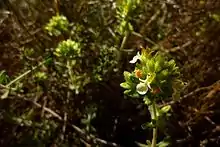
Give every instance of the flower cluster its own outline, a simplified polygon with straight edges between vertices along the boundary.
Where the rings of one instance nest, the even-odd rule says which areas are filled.
[[[129,62],[133,64],[136,63],[136,66],[133,72],[130,73],[126,71],[124,72],[125,82],[121,83],[121,87],[125,88],[126,89],[124,93],[134,97],[138,97],[141,95],[146,97],[149,99],[151,99],[159,97],[167,97],[172,95],[170,94],[173,94],[175,87],[173,87],[174,83],[177,85],[176,83],[180,84],[181,85],[182,83],[178,78],[180,74],[179,69],[176,65],[175,61],[173,60],[168,60],[164,57],[158,53],[157,53],[153,56],[147,49],[143,49],[141,54],[139,51],[135,57]]]
[[[45,29],[48,31],[49,35],[54,36],[58,36],[62,34],[64,32],[68,31],[68,28],[70,24],[69,23],[69,22],[65,16],[59,15],[55,15],[57,16],[53,16],[50,20],[49,22],[45,27]]]
[[[55,49],[55,53],[54,54],[59,57],[63,57],[72,58],[80,57],[81,53],[81,47],[80,43],[73,41],[69,39],[64,41],[63,41],[59,43],[58,47]]]

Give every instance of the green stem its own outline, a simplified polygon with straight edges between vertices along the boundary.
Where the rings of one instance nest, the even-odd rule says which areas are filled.
[[[117,59],[118,63],[121,63],[122,55],[122,50],[123,50],[129,35],[129,33],[130,32],[126,31],[125,36],[123,38],[122,42],[120,46],[120,48],[117,53],[118,54],[117,57],[118,55]],[[120,66],[123,64],[118,64],[119,69],[120,67]]]
[[[70,60],[67,60],[67,64],[68,72],[71,80],[71,84],[73,79],[73,74],[71,68],[71,64]]]
[[[28,74],[32,72],[41,66],[45,64],[46,61],[47,63],[47,60],[46,60],[42,62],[37,66],[33,67],[32,69],[27,71],[13,80],[4,87],[9,87],[10,86],[16,82],[20,80],[24,77],[28,75]]]
[[[125,32],[125,36],[124,36],[120,47],[120,51],[121,51],[125,48],[124,47],[129,35],[129,31],[127,31]]]
[[[156,107],[155,101],[154,100],[152,104],[153,108],[153,114],[155,121],[156,119],[156,125],[154,129],[153,127],[153,135],[151,147],[156,147],[157,139],[157,120]]]

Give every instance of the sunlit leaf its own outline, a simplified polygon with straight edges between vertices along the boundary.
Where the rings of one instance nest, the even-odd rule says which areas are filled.
[[[130,88],[130,85],[128,83],[124,82],[125,83],[122,83],[119,85],[123,88],[128,89]]]
[[[171,107],[172,106],[168,105],[161,108],[162,113],[166,113],[170,111]]]

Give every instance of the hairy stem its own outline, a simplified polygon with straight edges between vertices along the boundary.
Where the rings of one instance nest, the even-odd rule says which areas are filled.
[[[156,147],[157,135],[157,124],[154,129],[153,127],[153,135],[151,147]],[[153,108],[153,114],[155,121],[156,119],[156,125],[157,123],[157,118],[156,111],[156,107],[155,100],[152,104]]]

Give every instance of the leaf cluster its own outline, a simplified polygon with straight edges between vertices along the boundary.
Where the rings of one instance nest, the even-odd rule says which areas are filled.
[[[49,34],[49,35],[54,36],[59,36],[63,33],[69,30],[68,29],[68,28],[70,24],[69,23],[69,22],[65,16],[61,15],[55,15],[57,16],[53,16],[50,20],[49,23],[45,26],[45,30],[47,30]]]
[[[124,93],[129,95],[138,97],[144,95],[139,93],[137,87],[138,84],[143,83],[144,87],[147,84],[151,86],[149,87],[152,91],[144,93],[145,96],[152,100],[152,99],[157,98],[164,98],[169,97],[172,95],[173,91],[178,83],[179,85],[184,84],[179,80],[178,79],[180,75],[179,69],[176,65],[175,61],[173,59],[169,60],[162,56],[161,54],[157,53],[155,55],[151,55],[151,54],[148,50],[143,50],[138,60],[140,61],[140,62],[136,64],[134,71],[130,73],[126,71],[124,73],[125,82],[121,84],[122,87],[126,89]],[[140,91],[145,90],[145,88],[141,87]],[[145,79],[146,83],[145,85],[144,84],[143,79],[144,81]]]

